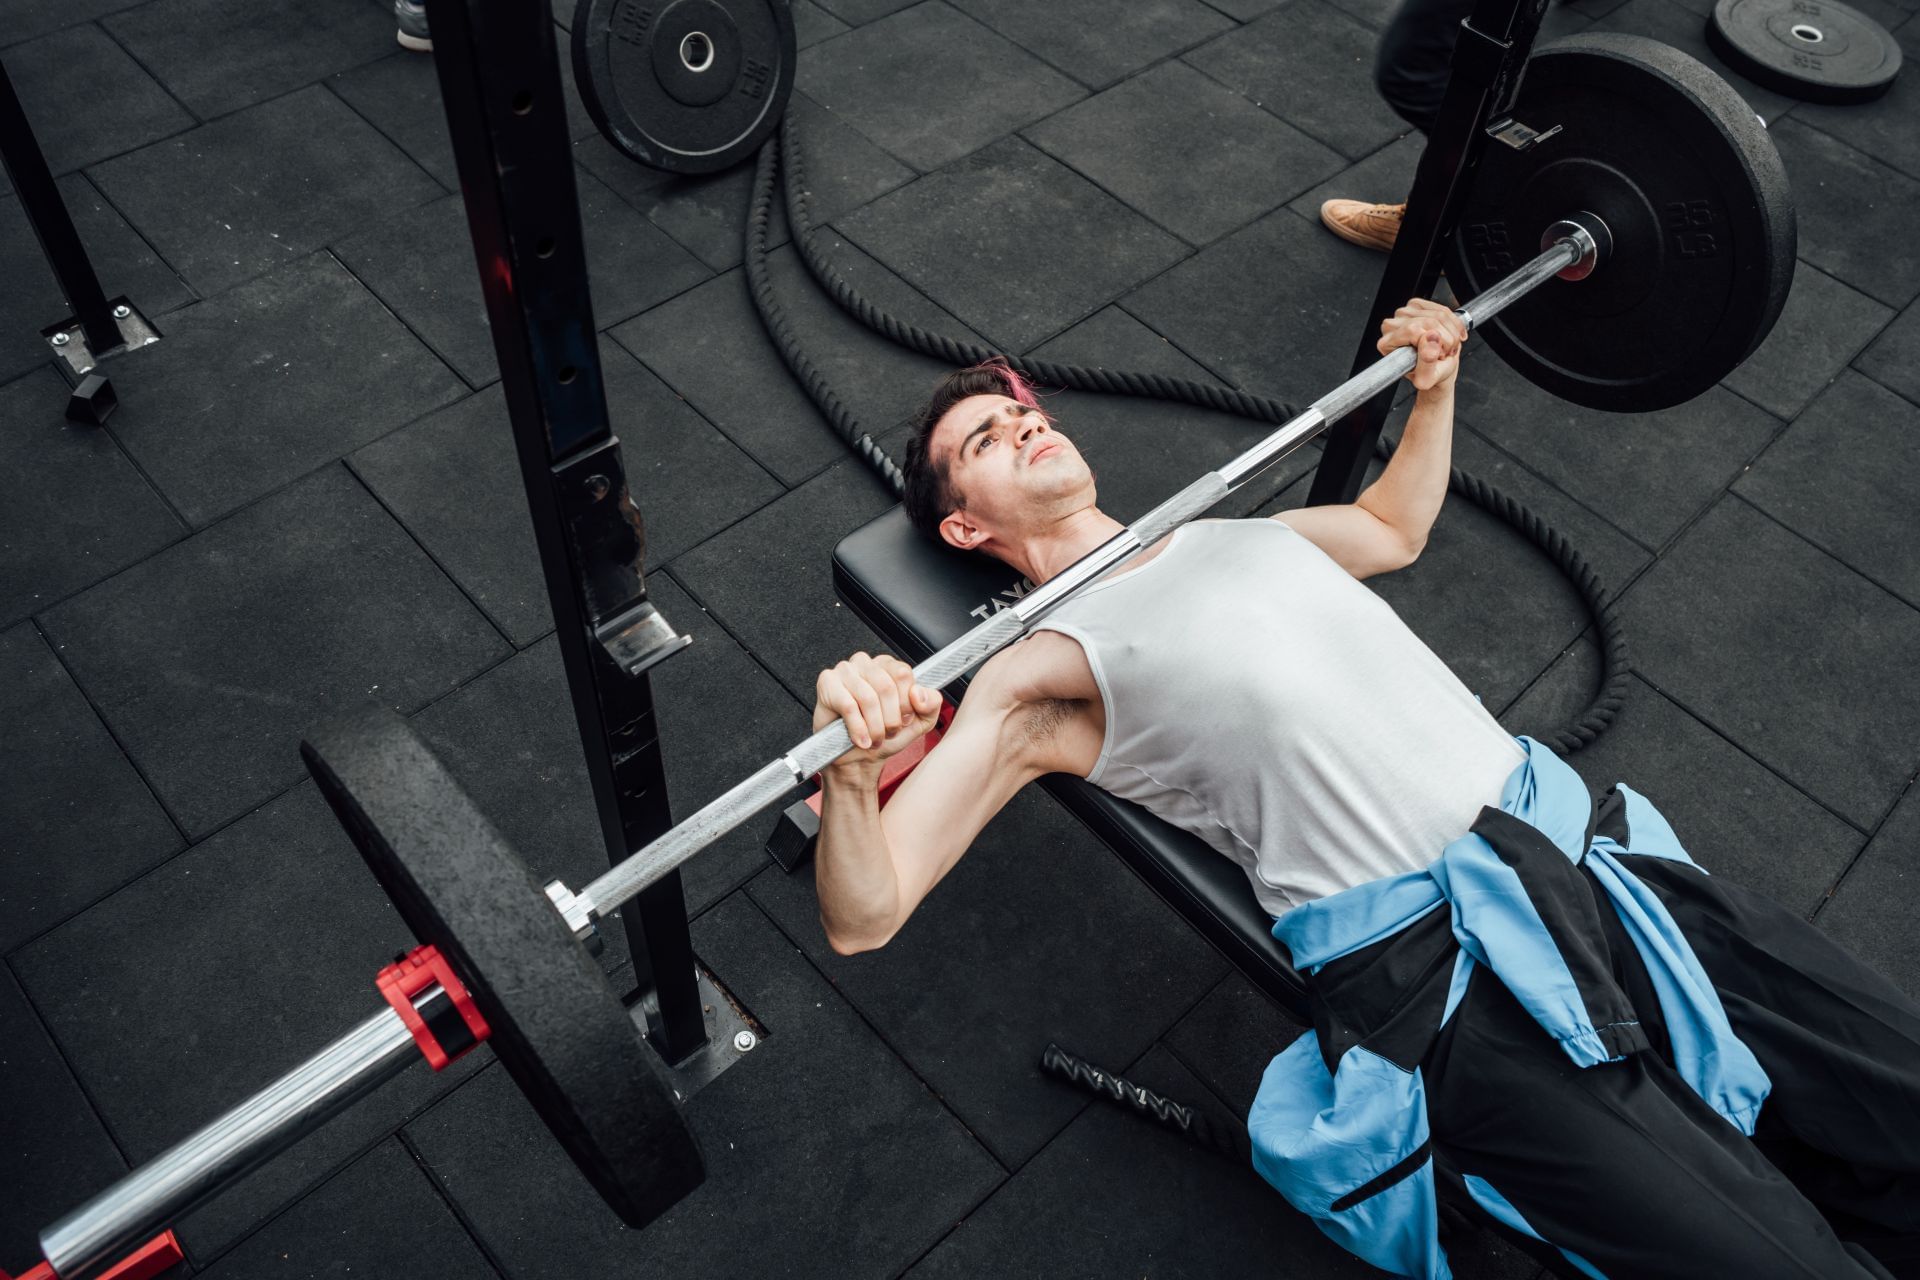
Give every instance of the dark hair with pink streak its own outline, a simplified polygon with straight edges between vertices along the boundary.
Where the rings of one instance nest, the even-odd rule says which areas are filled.
[[[930,446],[935,427],[948,411],[964,399],[979,395],[1004,395],[1024,405],[1039,408],[1038,397],[1031,383],[999,356],[979,364],[948,373],[935,384],[930,399],[915,416],[905,458],[903,503],[911,524],[925,535],[938,541],[940,522],[960,504],[949,486],[947,462],[932,458]]]

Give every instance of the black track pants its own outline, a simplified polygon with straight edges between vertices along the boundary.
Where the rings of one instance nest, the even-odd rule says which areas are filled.
[[[1773,901],[1671,861],[1629,856],[1622,861],[1663,899],[1717,989],[1732,1024],[1772,1079],[1754,1138],[1748,1139],[1705,1104],[1673,1069],[1656,998],[1634,948],[1603,901],[1615,970],[1649,1032],[1654,1048],[1617,1063],[1578,1070],[1487,970],[1476,970],[1465,998],[1423,1063],[1441,1198],[1501,1230],[1560,1275],[1623,1278],[1920,1277],[1920,1005]]]
[[[1452,56],[1461,21],[1470,15],[1474,0],[1404,0],[1381,35],[1376,51],[1374,78],[1377,91],[1395,112],[1422,132],[1429,132],[1439,109],[1450,74]]]

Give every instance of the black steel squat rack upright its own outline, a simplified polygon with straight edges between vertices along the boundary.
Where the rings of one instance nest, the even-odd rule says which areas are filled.
[[[1443,267],[1444,254],[1486,145],[1492,141],[1523,150],[1546,136],[1511,118],[1511,110],[1549,0],[1477,0],[1472,14],[1461,22],[1443,101],[1417,167],[1400,230],[1387,262],[1350,372],[1357,373],[1378,359],[1379,324],[1410,297],[1431,297]],[[1358,496],[1370,457],[1393,405],[1396,388],[1390,388],[1329,427],[1308,499],[1309,505],[1350,503]],[[1522,245],[1522,259],[1534,250]]]
[[[619,862],[672,826],[648,669],[687,644],[646,599],[644,522],[629,493],[618,440],[611,432],[589,290],[577,194],[551,15],[546,1],[428,0],[435,57],[498,363],[601,830],[610,862]],[[640,998],[646,1000],[650,1039],[668,1063],[679,1063],[704,1046],[707,1037],[680,874],[676,870],[642,892],[622,914]]]

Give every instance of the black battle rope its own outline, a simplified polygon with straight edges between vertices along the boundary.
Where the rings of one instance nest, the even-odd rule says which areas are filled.
[[[783,145],[788,155],[783,187],[792,238],[810,274],[844,312],[896,344],[958,367],[997,358],[1040,384],[1080,390],[1172,400],[1276,425],[1293,419],[1299,411],[1286,402],[1232,389],[1154,374],[1088,368],[1011,355],[918,328],[884,312],[848,285],[814,242],[802,149],[794,113],[786,114],[778,137],[768,139],[758,155],[746,234],[745,266],[756,310],[790,370],[842,440],[900,496],[905,480],[897,464],[858,422],[805,353],[773,288],[767,260],[773,189]],[[1449,488],[1508,524],[1549,557],[1579,593],[1597,631],[1602,653],[1602,674],[1598,691],[1586,709],[1566,728],[1540,739],[1564,756],[1591,744],[1610,726],[1626,698],[1631,670],[1622,628],[1598,573],[1561,533],[1519,501],[1484,481],[1453,467]],[[1387,460],[1394,446],[1383,434],[1376,441],[1376,454]]]
[[[1245,1126],[1222,1119],[1218,1120],[1094,1066],[1050,1042],[1040,1060],[1041,1070],[1126,1108],[1189,1141],[1246,1169],[1251,1163],[1250,1143]]]

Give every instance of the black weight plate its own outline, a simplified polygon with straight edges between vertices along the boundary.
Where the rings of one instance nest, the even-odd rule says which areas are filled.
[[[1837,0],[1718,0],[1708,21],[1706,34],[1711,47],[1729,66],[1760,85],[1803,100],[1835,104],[1864,103],[1884,95],[1900,72],[1903,53],[1891,33],[1861,12]]]
[[[596,126],[616,147],[640,162],[670,172],[696,174],[722,170],[751,154],[776,126],[789,98],[795,73],[796,36],[788,0],[578,0],[572,30],[572,53],[581,99]]]
[[[628,1225],[643,1227],[701,1183],[705,1172],[698,1146],[637,1027],[523,863],[403,720],[385,710],[350,716],[303,741],[301,754],[330,806],[418,939],[438,947],[467,986],[490,1029],[489,1043],[526,1097],[594,1188]]]
[[[1540,49],[1529,62],[1513,116],[1535,130],[1561,129],[1523,152],[1489,139],[1456,224],[1447,271],[1456,296],[1469,299],[1539,252],[1545,228],[1575,211],[1591,212],[1607,224],[1614,244],[1610,257],[1584,281],[1551,280],[1502,312],[1483,328],[1488,344],[1530,381],[1571,402],[1607,410],[1639,413],[1669,407],[1702,393],[1739,365],[1770,331],[1787,296],[1795,266],[1796,226],[1785,170],[1759,119],[1736,92],[1699,62],[1651,39],[1611,33],[1582,34]]]

